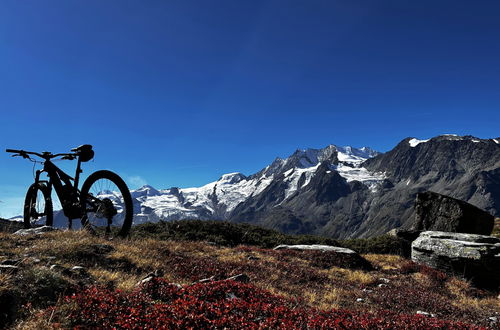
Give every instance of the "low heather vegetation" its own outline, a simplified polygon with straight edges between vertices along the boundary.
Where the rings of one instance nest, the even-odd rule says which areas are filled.
[[[75,327],[86,328],[115,326],[119,328],[184,328],[188,327],[207,328],[383,328],[450,328],[499,327],[490,318],[500,311],[499,292],[478,290],[465,281],[413,263],[398,255],[365,253],[360,257],[341,256],[333,252],[274,250],[268,248],[279,243],[304,243],[301,237],[284,235],[273,245],[269,236],[282,234],[254,227],[236,226],[219,223],[214,225],[226,226],[223,233],[206,226],[196,240],[182,240],[181,236],[195,232],[192,223],[177,223],[179,231],[169,231],[170,238],[159,232],[148,234],[146,230],[138,231],[131,240],[106,241],[81,232],[53,232],[38,236],[22,237],[0,233],[0,263],[16,265],[16,270],[0,272],[0,323],[10,327],[34,329]],[[225,279],[238,274],[245,274],[250,282],[242,283]],[[240,243],[248,237],[253,237],[253,245]],[[215,237],[223,237],[227,243],[214,242]],[[307,243],[325,243],[321,237]],[[138,285],[141,280],[152,274],[149,281]],[[259,241],[258,230],[262,230],[264,239]],[[354,241],[351,247],[367,241]],[[418,310],[430,315],[417,315]],[[378,242],[391,239],[383,238],[372,242]],[[247,235],[241,228],[247,228]]]

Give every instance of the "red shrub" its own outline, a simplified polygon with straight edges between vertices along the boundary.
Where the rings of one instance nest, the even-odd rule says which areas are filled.
[[[455,322],[446,321],[415,315],[401,315],[390,312],[380,312],[375,314],[342,310],[333,310],[329,312],[323,312],[310,308],[297,307],[295,301],[282,298],[248,284],[226,281],[202,283],[182,288],[170,284],[161,279],[154,279],[135,292],[127,293],[92,287],[66,299],[73,308],[68,318],[76,328],[89,328],[97,327],[125,329],[137,328],[174,329],[197,328],[251,328],[295,329],[302,328],[315,329],[319,328],[378,329],[386,328],[399,329],[419,328],[464,329],[474,329],[475,327]]]

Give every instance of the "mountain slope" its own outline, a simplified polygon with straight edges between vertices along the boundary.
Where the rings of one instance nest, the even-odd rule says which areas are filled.
[[[298,150],[286,159],[277,158],[271,164],[255,174],[248,176],[238,173],[226,174],[217,181],[198,188],[158,190],[147,186],[133,192],[138,213],[135,218],[135,222],[194,218],[199,219],[221,219],[237,222],[248,222],[292,233],[313,233],[337,238],[364,237],[383,234],[393,228],[409,226],[413,216],[413,203],[417,192],[430,190],[467,201],[498,216],[500,212],[500,139],[481,139],[470,136],[443,135],[427,140],[412,138],[405,139],[389,152],[381,154],[367,147],[360,149],[330,145],[322,149]]]
[[[145,186],[131,192],[134,203],[134,224],[184,219],[223,220],[252,223],[289,233],[316,234],[336,238],[351,238],[381,235],[394,228],[410,226],[414,216],[413,206],[416,193],[429,190],[466,201],[495,215],[500,217],[500,139],[480,139],[470,136],[443,135],[427,140],[405,138],[391,151],[381,154],[369,148],[342,147],[330,145],[322,149],[297,150],[286,159],[277,158],[269,165],[258,172],[249,176],[238,173],[225,174],[218,180],[199,187],[158,190],[151,186]],[[55,225],[65,227],[68,223],[61,211],[55,213]]]
[[[257,173],[247,177],[240,173],[231,173],[223,175],[219,180],[198,188],[175,188],[159,191],[148,185],[131,192],[135,202],[136,216],[134,222],[155,221],[159,219],[174,220],[190,218],[201,219],[227,219],[238,221],[239,215],[246,205],[250,205],[256,211],[268,210],[291,199],[311,183],[319,179],[318,172],[327,172],[332,176],[340,176],[340,186],[344,182],[360,181],[373,191],[384,177],[380,174],[371,173],[361,166],[365,160],[378,154],[375,150],[366,147],[360,149],[330,145],[322,149],[314,149],[298,150],[286,159],[277,158],[274,162]],[[330,198],[326,195],[337,194],[337,188],[326,183],[320,184],[326,188],[317,198]],[[253,212],[253,218],[258,217],[258,212]]]

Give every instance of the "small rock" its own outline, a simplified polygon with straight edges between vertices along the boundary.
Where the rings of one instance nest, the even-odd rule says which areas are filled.
[[[379,289],[380,288],[385,287],[387,287],[387,284],[385,284],[381,283],[383,284],[378,284]]]
[[[156,277],[153,276],[148,276],[136,283],[136,286],[141,286],[149,282]]]
[[[435,315],[427,312],[421,311],[417,311],[416,314],[428,317],[435,317]]]
[[[368,293],[374,292],[372,291],[374,290],[364,288],[362,291]]]
[[[260,258],[255,256],[250,255],[250,256],[247,257],[247,260],[260,260]]]
[[[30,260],[34,263],[40,263],[41,261],[41,260],[37,258],[33,258]]]
[[[86,271],[84,267],[80,266],[73,266],[71,269],[71,271],[76,272],[84,272]]]
[[[495,323],[499,322],[499,321],[498,317],[489,317],[488,319],[491,323]]]
[[[362,298],[358,298],[357,297],[356,302],[363,302],[366,301]]]
[[[233,299],[237,299],[237,296],[233,293],[231,292],[226,295],[226,299],[233,300]]]
[[[54,260],[57,258],[54,256],[47,256],[46,259],[49,260]]]
[[[43,226],[41,227],[32,228],[26,229],[21,229],[15,232],[14,234],[17,235],[25,236],[30,235],[39,235],[44,233],[54,231],[59,229],[49,226]]]
[[[379,281],[386,283],[389,283],[391,281],[389,279],[385,278],[379,278]]]
[[[193,282],[193,284],[202,283],[212,282],[215,281],[215,276],[211,276],[211,277],[203,279]]]
[[[60,265],[56,264],[53,264],[49,266],[49,269],[54,271],[61,272],[66,272],[70,271],[66,268]]]
[[[140,281],[136,284],[136,286],[140,286],[150,281],[155,278],[163,276],[163,272],[159,270],[155,270],[154,272],[150,273],[147,275]]]
[[[250,280],[250,278],[245,274],[239,274],[234,276],[233,276],[226,279],[227,280],[232,280],[238,282],[244,283],[248,283]]]
[[[17,273],[19,271],[19,267],[14,265],[0,265],[0,273]]]

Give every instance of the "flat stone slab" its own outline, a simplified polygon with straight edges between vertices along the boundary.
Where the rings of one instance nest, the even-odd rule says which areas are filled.
[[[13,233],[16,235],[26,236],[29,235],[39,235],[44,233],[54,231],[59,229],[49,226],[41,226],[43,227],[38,227],[26,229],[21,229]]]
[[[473,281],[477,286],[481,286],[497,288],[500,284],[500,239],[495,237],[482,235],[433,231],[427,231],[421,233],[419,237],[412,243],[412,260],[446,272],[449,274],[459,276]]]
[[[357,254],[356,252],[350,249],[346,248],[326,245],[319,245],[316,244],[312,245],[279,245],[274,248],[274,250],[286,249],[301,250],[314,250],[326,252],[334,252],[348,254]]]

